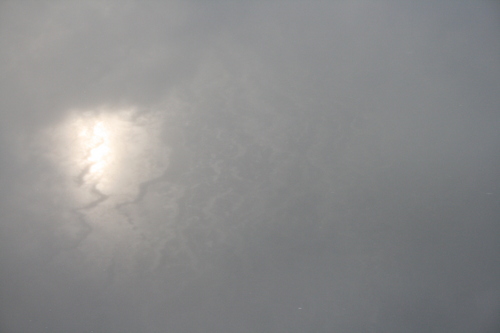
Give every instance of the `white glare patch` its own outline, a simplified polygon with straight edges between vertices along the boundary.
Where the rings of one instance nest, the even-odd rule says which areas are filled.
[[[65,122],[52,132],[52,136],[56,134],[53,158],[66,175],[71,185],[77,192],[92,196],[97,193],[111,197],[115,203],[124,200],[129,200],[136,194],[141,183],[157,177],[165,170],[167,162],[166,150],[161,141],[160,133],[162,121],[157,114],[150,113],[138,114],[133,109],[125,110],[111,110],[102,108],[97,110],[72,112]]]
[[[88,173],[88,178],[92,178],[97,179],[104,174],[107,165],[109,164],[112,153],[111,145],[112,133],[110,129],[105,127],[107,126],[102,121],[98,121],[92,128],[85,128],[80,131],[79,135],[79,139],[88,151],[87,163],[89,164]]]

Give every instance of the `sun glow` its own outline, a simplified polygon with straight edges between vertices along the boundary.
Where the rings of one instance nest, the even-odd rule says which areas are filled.
[[[119,142],[124,134],[124,128],[127,124],[126,119],[118,115],[84,113],[77,118],[72,120],[67,128],[73,133],[72,148],[71,160],[74,166],[72,171],[78,173],[76,178],[79,185],[89,185],[98,187],[103,190],[112,181],[111,176],[114,172],[116,174],[121,152],[121,148]]]
[[[67,177],[70,186],[78,193],[95,197],[95,193],[112,197],[114,201],[127,200],[137,194],[139,184],[152,178],[156,177],[164,171],[168,161],[168,151],[161,139],[162,120],[157,113],[139,113],[133,109],[119,110],[103,108],[99,108],[94,110],[69,112],[67,119],[56,128],[48,129],[48,139],[47,146],[51,146],[54,161]]]
[[[79,136],[82,143],[88,149],[88,156],[86,159],[88,163],[88,176],[95,178],[102,176],[106,172],[106,167],[109,163],[112,156],[111,142],[112,140],[112,133],[109,128],[107,128],[103,121],[99,121],[92,128],[85,128],[80,131]]]

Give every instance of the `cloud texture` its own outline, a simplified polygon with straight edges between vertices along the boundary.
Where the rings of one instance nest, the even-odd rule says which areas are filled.
[[[500,327],[500,113],[500,6],[486,1],[424,3],[417,1],[248,2],[150,1],[3,1],[0,9],[0,332],[497,332]]]

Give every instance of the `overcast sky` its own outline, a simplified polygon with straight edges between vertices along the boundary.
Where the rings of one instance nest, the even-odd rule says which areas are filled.
[[[500,325],[500,5],[492,1],[1,1],[0,6],[0,331],[6,333],[249,332],[465,332],[497,333]]]

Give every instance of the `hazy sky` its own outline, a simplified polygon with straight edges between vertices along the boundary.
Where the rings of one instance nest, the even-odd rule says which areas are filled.
[[[500,5],[493,1],[1,1],[0,6],[0,331],[7,333],[221,332],[234,333],[267,332],[465,332],[497,333],[500,325]]]

